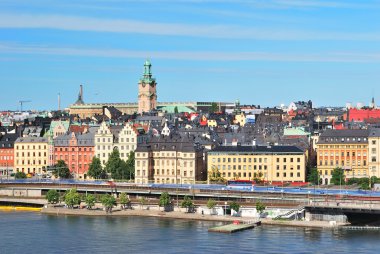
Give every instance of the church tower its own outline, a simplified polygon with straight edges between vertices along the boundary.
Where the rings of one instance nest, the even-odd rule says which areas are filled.
[[[153,109],[156,109],[157,103],[156,80],[152,77],[151,68],[151,64],[149,60],[146,60],[144,64],[144,72],[142,77],[139,81],[138,86],[139,86],[138,101],[138,113],[140,114],[144,112],[147,112]]]

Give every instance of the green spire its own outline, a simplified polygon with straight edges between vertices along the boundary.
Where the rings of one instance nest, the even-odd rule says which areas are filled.
[[[141,81],[143,81],[147,83],[151,83],[149,82],[154,81],[154,78],[152,78],[151,66],[152,66],[150,61],[147,59],[144,63],[144,70],[143,75],[141,79]]]

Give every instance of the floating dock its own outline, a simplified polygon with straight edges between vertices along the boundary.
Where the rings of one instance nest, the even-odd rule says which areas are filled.
[[[261,221],[249,222],[245,222],[235,221],[234,223],[216,227],[212,228],[209,229],[208,232],[225,233],[227,233],[228,234],[246,230],[256,228],[254,227],[259,226],[261,225]]]

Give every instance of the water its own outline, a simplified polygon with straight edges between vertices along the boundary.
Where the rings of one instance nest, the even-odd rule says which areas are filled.
[[[148,253],[285,253],[378,253],[378,240],[380,236],[380,232],[373,231],[324,230],[284,227],[264,226],[247,231],[231,234],[208,233],[207,229],[221,223],[136,217],[113,218],[99,217],[60,217],[44,215],[39,213],[6,212],[0,212],[0,254],[17,253]]]

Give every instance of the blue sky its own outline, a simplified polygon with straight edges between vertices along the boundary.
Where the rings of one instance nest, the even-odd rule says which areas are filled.
[[[295,100],[313,100],[316,105],[343,105],[348,102],[368,104],[372,96],[380,100],[380,0],[357,1],[349,0],[146,0],[0,0],[0,109],[18,109],[18,100],[31,100],[32,102],[24,105],[26,109],[57,109],[57,93],[61,94],[62,107],[67,107],[76,100],[80,83],[84,85],[85,102],[135,102],[137,98],[137,82],[141,75],[145,59],[149,58],[153,65],[152,69],[158,83],[158,101],[234,101],[239,98],[242,103],[269,106],[287,104]]]

